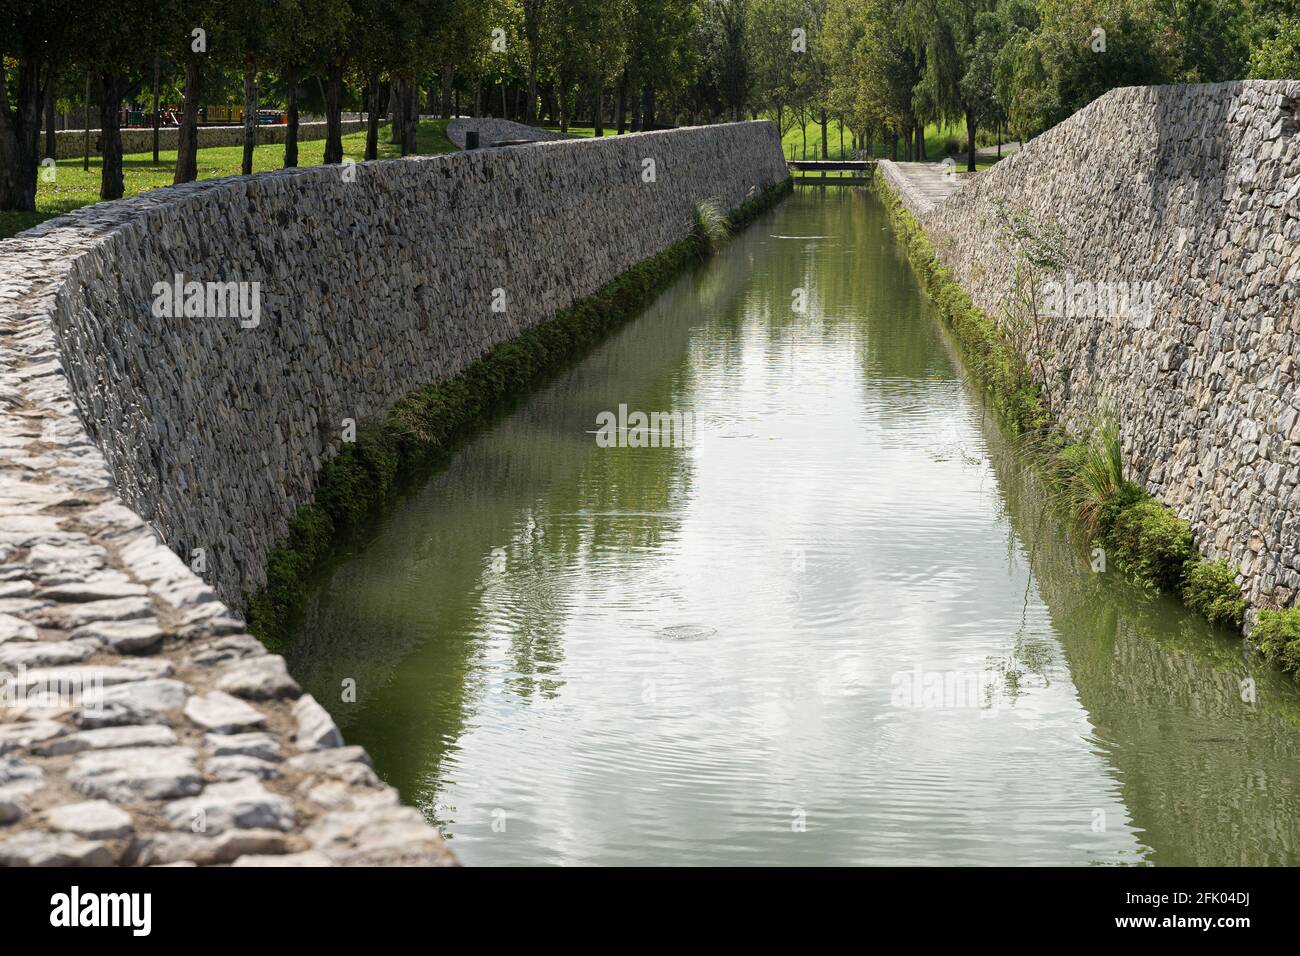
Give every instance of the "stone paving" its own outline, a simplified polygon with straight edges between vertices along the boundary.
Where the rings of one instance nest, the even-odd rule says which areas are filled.
[[[915,216],[926,214],[978,174],[952,173],[941,163],[915,162],[896,162],[889,160],[880,160],[878,166],[888,183],[908,209]]]
[[[283,658],[268,653],[200,578],[160,541],[152,528],[119,500],[104,459],[79,420],[49,317],[50,301],[71,260],[122,215],[119,203],[80,216],[77,228],[46,228],[42,237],[0,241],[0,866],[452,864],[454,859],[437,832],[376,777],[362,748],[346,746],[328,712],[289,677]]]

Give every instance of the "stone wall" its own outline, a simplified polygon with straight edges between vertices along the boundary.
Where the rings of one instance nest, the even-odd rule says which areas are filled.
[[[68,376],[92,438],[104,450],[119,492],[182,555],[203,548],[211,585],[232,606],[264,583],[266,555],[298,506],[311,501],[320,464],[339,445],[346,421],[375,416],[412,388],[449,377],[489,349],[594,292],[626,269],[685,236],[695,201],[715,197],[728,209],[786,174],[770,124],[724,126],[329,168],[312,168],[206,182],[128,200],[111,212],[91,209],[26,233],[28,244],[84,227],[76,218],[121,217],[73,265],[52,310]],[[156,319],[154,284],[171,284],[178,273],[186,281],[259,283],[260,323],[244,329],[238,319]]]
[[[712,197],[730,207],[787,175],[773,126],[755,123],[207,180],[86,207],[0,244],[0,865],[220,864],[263,865],[437,864],[455,862],[438,834],[378,779],[361,747],[347,747],[331,717],[245,629],[230,607],[264,580],[267,553],[298,506],[311,500],[318,468],[339,447],[345,419],[378,415],[407,390],[454,374],[483,352],[544,320],[686,235],[693,202]],[[179,274],[187,281],[259,282],[257,324],[233,317],[156,315],[154,286]]]
[[[1226,558],[1239,572],[1252,607],[1291,605],[1300,589],[1300,285],[1300,81],[1248,82],[1112,90],[932,208],[914,209],[942,261],[988,314],[1001,316],[1016,287],[1015,258],[1005,237],[1007,214],[1027,213],[1029,223],[1063,252],[1055,277],[1074,300],[1043,321],[1042,382],[1054,411],[1077,434],[1107,405],[1121,422],[1128,464],[1138,480],[1191,524],[1205,555]],[[1124,293],[1149,289],[1151,310],[1124,306]],[[1106,302],[1088,307],[1086,292]]]
[[[198,132],[198,147],[203,148],[223,146],[241,146],[243,142],[243,125],[199,127]],[[83,157],[85,148],[85,130],[56,131],[56,159]],[[121,131],[124,154],[152,153],[153,145],[153,130],[129,128]],[[259,125],[257,140],[258,144],[283,144],[287,136],[287,125]],[[299,142],[325,139],[327,125],[324,121],[299,124]],[[179,130],[174,126],[159,129],[160,150],[177,150]],[[366,130],[365,121],[346,121],[341,124],[344,135]],[[100,129],[90,129],[90,146],[92,155],[100,155]],[[44,156],[45,136],[40,137],[40,147]]]
[[[537,141],[557,141],[569,138],[557,132],[501,119],[489,118],[461,118],[449,120],[447,127],[447,138],[459,149],[465,149],[465,135],[468,130],[479,131],[480,147],[487,147],[497,141],[527,139]]]

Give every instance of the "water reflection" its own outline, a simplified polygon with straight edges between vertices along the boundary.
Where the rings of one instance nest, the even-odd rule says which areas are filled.
[[[478,437],[343,554],[323,578],[290,657],[295,674],[332,711],[349,739],[368,747],[381,774],[446,829],[463,861],[473,863],[1295,863],[1299,757],[1296,688],[1177,606],[1093,573],[962,378],[875,200],[853,189],[802,192],[739,237],[719,260],[669,287],[644,316]],[[691,448],[596,448],[595,415],[619,406],[694,413],[696,440]],[[358,703],[336,703],[344,678],[357,680]],[[1258,701],[1241,702],[1240,680],[1257,679]]]

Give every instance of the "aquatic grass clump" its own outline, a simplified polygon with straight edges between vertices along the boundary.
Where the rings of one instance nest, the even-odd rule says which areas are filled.
[[[1133,503],[1141,489],[1125,478],[1120,428],[1114,416],[1106,415],[1086,441],[1062,446],[1051,463],[1054,493],[1064,510],[1076,516],[1077,522],[1087,541],[1092,541],[1113,526],[1113,509],[1108,508],[1116,503]]]
[[[731,235],[731,223],[716,200],[708,199],[695,203],[693,208],[690,235],[702,260],[715,254]]]
[[[245,600],[250,632],[275,651],[285,649],[296,615],[310,591],[312,574],[328,555],[339,535],[379,508],[395,492],[400,475],[418,465],[435,462],[449,454],[474,427],[489,418],[503,403],[581,356],[615,328],[634,317],[665,283],[695,261],[700,250],[694,236],[689,236],[630,269],[586,299],[563,310],[553,318],[492,349],[449,380],[414,389],[396,403],[383,417],[359,423],[355,443],[348,443],[319,469],[314,503],[299,507],[289,525],[288,534],[267,556],[267,585]],[[789,177],[746,201],[731,215],[734,225],[746,224],[779,201],[794,188]]]
[[[1246,604],[1234,573],[1225,561],[1213,561],[1199,560],[1187,567],[1182,593],[1183,602],[1190,608],[1200,613],[1213,624],[1230,626],[1239,631],[1243,624]]]
[[[1300,672],[1300,608],[1293,607],[1285,610],[1262,610],[1250,635],[1262,652],[1287,672]]]

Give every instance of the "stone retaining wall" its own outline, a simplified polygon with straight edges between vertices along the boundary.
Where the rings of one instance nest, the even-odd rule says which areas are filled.
[[[694,202],[713,197],[729,208],[787,175],[773,126],[753,123],[208,180],[84,208],[0,243],[0,704],[0,865],[452,863],[440,836],[375,776],[361,747],[346,747],[330,716],[244,628],[233,606],[264,581],[266,556],[297,507],[311,500],[320,463],[339,447],[346,419],[377,415],[411,388],[451,376],[485,351],[545,319],[685,236]],[[157,315],[155,287],[179,274],[187,281],[259,282],[259,322],[244,329],[237,317]]]
[[[447,138],[459,149],[465,149],[465,135],[468,130],[479,131],[480,147],[489,147],[493,142],[508,140],[561,141],[569,138],[557,132],[501,119],[489,118],[467,118],[463,117],[450,120],[447,126]]]
[[[1108,405],[1121,422],[1128,464],[1138,480],[1191,524],[1204,554],[1229,559],[1253,608],[1291,605],[1300,589],[1300,276],[1300,81],[1251,82],[1122,89],[1111,91],[932,208],[912,208],[945,266],[989,315],[1001,316],[1016,287],[1014,257],[1005,241],[1005,211],[1025,211],[1037,230],[1054,231],[1065,258],[1055,278],[1074,281],[1075,302],[1060,317],[1043,319],[1042,382],[1056,414],[1078,434]],[[1124,309],[1122,292],[1149,282],[1151,310]],[[1106,296],[1107,305],[1088,309],[1082,290]]]
[[[203,148],[223,146],[242,146],[244,127],[240,125],[200,127],[198,131],[198,147]],[[85,155],[85,130],[56,131],[56,159],[76,158]],[[124,154],[152,153],[153,145],[153,129],[130,129],[121,130]],[[283,144],[286,140],[288,126],[276,124],[258,126],[257,144]],[[325,122],[300,123],[298,133],[299,142],[326,139],[327,126]],[[179,130],[175,127],[164,127],[159,130],[160,150],[177,150]],[[366,130],[365,121],[345,121],[341,125],[344,135]],[[91,155],[100,155],[100,129],[91,129],[90,134]],[[45,136],[40,137],[40,147],[44,156]]]

